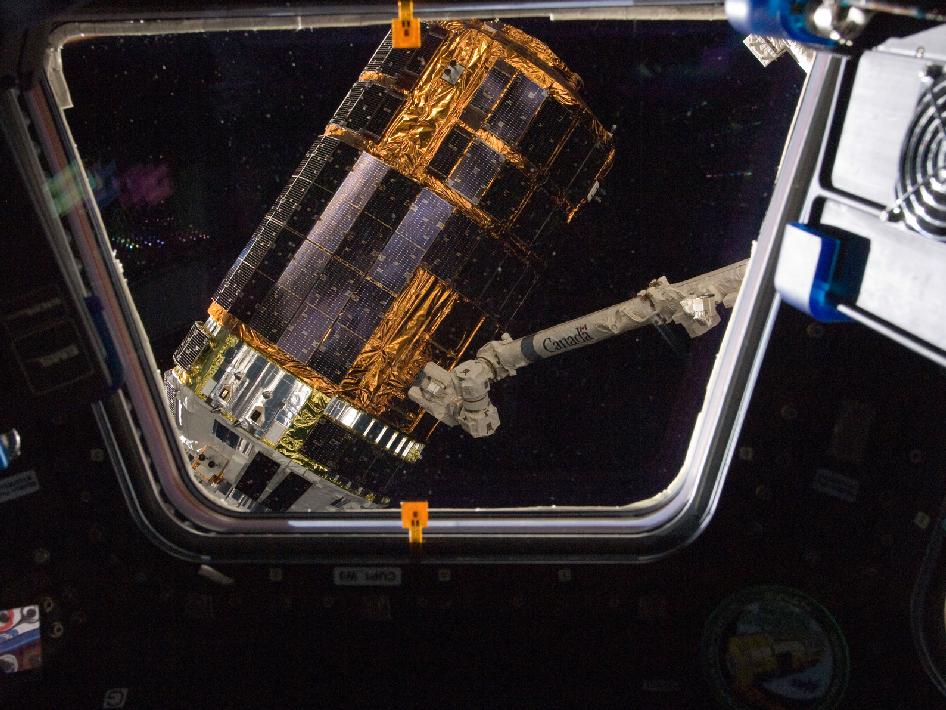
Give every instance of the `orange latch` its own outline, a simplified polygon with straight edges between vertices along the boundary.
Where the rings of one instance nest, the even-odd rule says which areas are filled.
[[[396,49],[420,48],[421,44],[421,31],[420,22],[413,15],[413,0],[398,0],[398,17],[392,21],[392,46]]]
[[[409,533],[409,542],[412,544],[421,544],[423,541],[423,528],[427,526],[428,520],[428,501],[401,502],[401,516],[402,526],[408,529]]]

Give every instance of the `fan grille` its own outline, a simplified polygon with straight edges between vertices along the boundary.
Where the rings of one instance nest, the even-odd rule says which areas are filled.
[[[940,71],[934,76],[929,76],[924,80],[925,88],[902,146],[899,177],[896,185],[898,210],[907,226],[923,235],[946,241],[946,76]]]

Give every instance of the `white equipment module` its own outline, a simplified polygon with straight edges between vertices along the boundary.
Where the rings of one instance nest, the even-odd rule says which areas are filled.
[[[946,129],[946,24],[907,37],[890,39],[857,58],[844,60],[824,134],[824,138],[799,221],[785,228],[776,278],[777,289],[786,301],[821,320],[857,320],[942,365],[946,365],[946,330],[941,326],[946,303]]]

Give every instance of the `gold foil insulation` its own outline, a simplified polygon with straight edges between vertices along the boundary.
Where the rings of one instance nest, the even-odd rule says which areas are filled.
[[[575,94],[582,88],[582,81],[580,76],[568,68],[562,60],[544,43],[511,25],[503,24],[498,34],[498,41],[511,46],[520,53],[531,54],[536,64],[553,77],[557,73],[561,81]],[[580,101],[576,95],[576,100]]]
[[[376,416],[382,416],[392,399],[402,398],[416,375],[431,358],[429,344],[432,335],[459,298],[458,294],[426,271],[419,269],[411,281],[392,305],[341,384],[339,394],[357,407]]]
[[[494,43],[490,38],[470,28],[457,32],[451,32],[427,66],[399,113],[388,126],[381,139],[366,150],[400,172],[415,179],[424,177],[427,166],[446,134],[456,123],[461,113],[496,59],[486,53]],[[451,84],[441,78],[451,61],[458,61],[465,69],[455,82]]]
[[[327,471],[326,467],[302,453],[302,448],[307,436],[323,414],[325,407],[331,398],[324,393],[314,390],[309,398],[287,429],[280,438],[275,447],[277,451],[298,464],[312,468],[320,472]]]

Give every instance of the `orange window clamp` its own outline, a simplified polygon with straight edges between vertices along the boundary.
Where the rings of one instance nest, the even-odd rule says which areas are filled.
[[[429,517],[428,512],[428,501],[410,501],[401,503],[401,516],[402,526],[408,529],[409,533],[409,543],[414,544],[421,544],[423,541],[423,528],[427,526]]]
[[[421,47],[421,32],[420,21],[413,16],[413,0],[398,0],[398,17],[392,21],[392,46],[396,49],[409,49]]]

